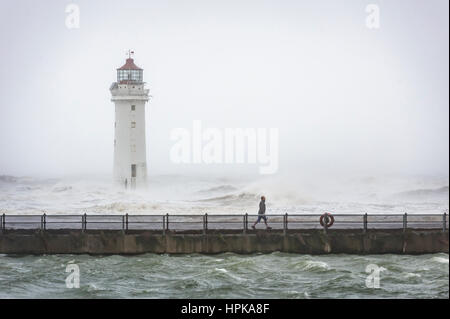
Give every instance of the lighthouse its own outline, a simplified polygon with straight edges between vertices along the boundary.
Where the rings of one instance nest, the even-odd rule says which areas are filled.
[[[128,57],[124,65],[117,69],[117,81],[111,84],[110,91],[112,96],[111,101],[115,104],[114,143],[114,180],[127,189],[134,189],[137,187],[142,187],[146,185],[147,170],[146,155],[145,122],[145,107],[146,103],[149,99],[149,90],[145,88],[145,82],[143,82],[143,70],[136,65],[132,57],[132,51],[128,51]]]

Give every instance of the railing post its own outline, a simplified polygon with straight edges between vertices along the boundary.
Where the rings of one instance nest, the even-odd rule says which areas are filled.
[[[128,231],[128,213],[126,213],[125,218],[125,226],[126,226],[125,230]]]
[[[446,221],[447,215],[445,212],[443,215],[443,230],[445,233],[446,229]]]
[[[283,217],[283,234],[286,235],[287,227],[287,216],[288,216],[286,212],[285,215]]]
[[[125,215],[122,215],[122,230],[124,233],[125,229]]]
[[[163,235],[167,234],[166,233],[166,217],[167,216],[163,215],[163,225],[162,223]]]
[[[166,231],[169,231],[169,215],[167,212],[166,217]]]
[[[2,223],[1,227],[2,225],[2,230],[5,231],[6,229],[6,215],[7,214],[3,213]]]
[[[206,232],[206,215],[205,213],[202,217],[203,225],[203,231],[202,231],[204,235]]]
[[[3,232],[3,222],[4,214],[0,215],[0,231]]]
[[[208,229],[208,215],[209,214],[205,213],[205,233]]]
[[[41,227],[45,232],[46,228],[46,215],[45,212],[41,218],[42,218],[42,223]]]
[[[243,217],[243,225],[242,223],[243,229],[243,234],[246,234],[246,214],[244,214]]]
[[[328,214],[325,214],[323,221],[324,223],[324,232],[327,233],[328,224],[329,220]]]
[[[248,231],[248,213],[246,213],[245,216],[245,226],[244,224],[245,227],[245,231]]]
[[[83,233],[85,230],[85,225],[86,213],[82,215],[81,228]]]
[[[407,226],[407,213],[404,213],[403,218],[403,232],[406,232]]]
[[[363,223],[364,233],[368,232],[367,231],[368,221],[368,215],[366,212],[363,217]]]

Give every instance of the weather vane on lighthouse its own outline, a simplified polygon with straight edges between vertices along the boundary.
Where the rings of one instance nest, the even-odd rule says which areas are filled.
[[[114,152],[114,177],[115,181],[126,188],[134,188],[146,185],[147,170],[146,155],[145,122],[145,105],[149,98],[149,90],[145,88],[145,84],[143,81],[143,70],[135,64],[133,59],[134,51],[128,49],[127,53],[128,57],[124,65],[117,69],[117,82],[112,83],[110,90],[112,96],[111,100],[115,105],[115,125]]]
[[[129,49],[126,54],[128,55],[128,58],[132,58],[130,57],[134,56],[134,51]]]

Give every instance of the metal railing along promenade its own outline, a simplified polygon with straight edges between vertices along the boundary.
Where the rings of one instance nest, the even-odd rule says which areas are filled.
[[[44,230],[56,230],[60,229],[73,230],[121,230],[125,231],[132,230],[150,230],[166,232],[171,231],[187,231],[191,230],[207,232],[209,230],[240,230],[244,232],[251,231],[251,227],[259,215],[222,215],[214,214],[192,215],[177,215],[173,214],[157,215],[136,215],[132,214],[118,215],[99,215],[95,214],[71,215],[44,214],[40,215],[12,215],[4,213],[0,215],[0,231],[29,229]],[[314,229],[361,229],[365,231],[373,229],[435,229],[448,230],[448,213],[438,214],[332,214],[335,223],[330,227],[323,226],[319,223],[321,214],[286,214],[280,215],[266,215],[268,224],[272,229],[285,231],[289,230]],[[265,229],[263,219],[256,227],[260,229]]]

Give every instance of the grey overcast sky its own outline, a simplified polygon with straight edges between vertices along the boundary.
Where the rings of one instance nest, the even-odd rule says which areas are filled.
[[[126,50],[134,49],[136,64],[144,68],[144,79],[151,91],[152,98],[147,108],[147,145],[149,173],[222,172],[238,174],[244,170],[256,170],[255,166],[191,165],[175,165],[169,159],[171,129],[179,127],[192,128],[192,120],[202,120],[204,127],[280,128],[279,172],[323,171],[358,172],[365,174],[388,173],[449,175],[449,4],[447,0],[417,1],[408,0],[380,1],[371,0],[247,1],[136,1],[87,0],[61,1],[0,0],[0,39],[2,46],[0,57],[0,174],[51,176],[112,173],[114,110],[108,86],[115,80],[115,70],[124,63]],[[67,29],[65,7],[72,2],[80,7],[80,29]],[[366,28],[366,4],[380,5],[380,29]]]

